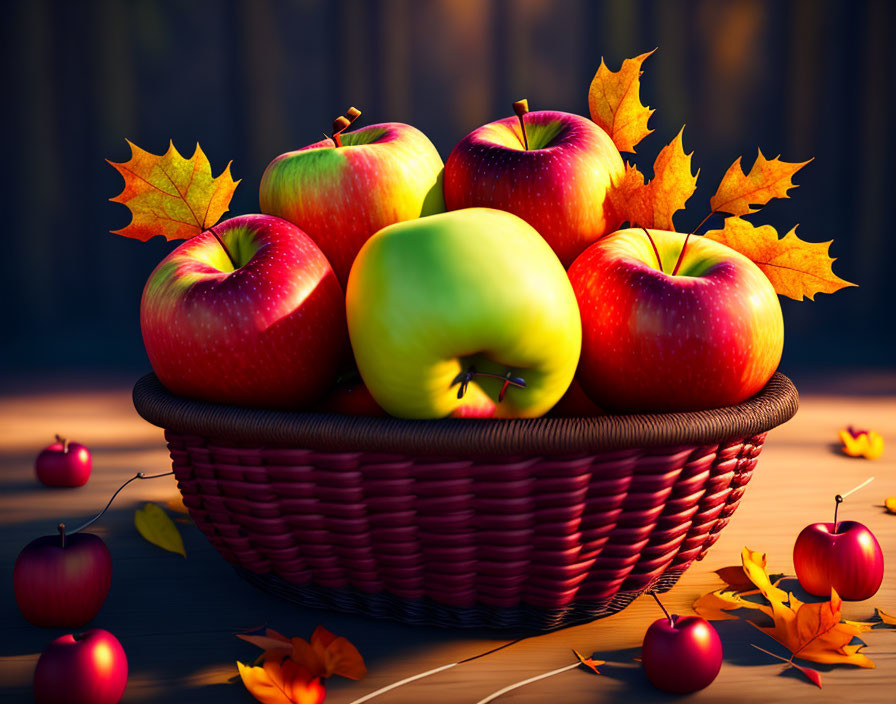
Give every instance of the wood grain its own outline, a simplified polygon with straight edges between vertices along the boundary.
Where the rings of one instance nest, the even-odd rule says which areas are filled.
[[[144,501],[164,502],[177,492],[171,477],[130,485],[94,530],[108,543],[116,568],[107,602],[91,626],[109,629],[121,639],[129,658],[130,678],[124,702],[250,702],[241,684],[228,684],[237,660],[252,660],[255,649],[233,637],[236,630],[266,624],[287,634],[308,636],[318,623],[354,642],[368,661],[369,675],[363,682],[330,681],[328,702],[343,704],[396,680],[476,654],[505,641],[500,634],[421,628],[293,607],[249,587],[222,561],[192,524],[179,524],[187,547],[187,560],[143,542],[133,526],[133,510]],[[54,392],[0,396],[0,701],[31,702],[30,681],[39,652],[64,630],[32,627],[18,613],[12,591],[12,567],[18,551],[32,538],[52,532],[59,519],[74,524],[100,509],[117,486],[138,471],[154,473],[168,469],[168,459],[160,430],[146,424],[133,412],[127,387],[100,391]],[[791,553],[794,537],[806,523],[829,519],[834,497],[874,474],[878,480],[843,504],[841,515],[867,524],[877,536],[888,558],[896,548],[896,517],[885,513],[882,499],[896,494],[893,444],[896,440],[896,394],[851,396],[848,389],[840,393],[805,393],[796,419],[771,433],[742,505],[704,562],[695,564],[664,600],[672,612],[687,613],[694,599],[718,585],[712,570],[737,562],[743,545],[767,552],[771,570],[792,572]],[[608,661],[599,677],[575,670],[522,688],[498,700],[523,704],[551,701],[572,704],[622,700],[669,701],[645,682],[636,658],[645,629],[659,614],[651,599],[643,597],[625,611],[601,621],[525,640],[500,652],[393,691],[377,700],[389,704],[473,702],[511,683],[572,662],[571,647]],[[764,701],[891,702],[896,684],[896,632],[868,633],[868,654],[878,666],[875,670],[823,667],[824,689],[820,691],[748,646],[751,642],[776,651],[776,644],[744,623],[718,623],[727,658],[716,683],[691,699],[710,702]],[[33,478],[32,457],[59,431],[94,449],[94,473],[86,488],[71,490],[42,489]],[[850,422],[880,430],[890,447],[876,463],[846,458],[835,451],[836,429]],[[896,612],[896,565],[889,563],[881,592],[867,603],[848,604],[847,616],[866,617],[875,605]],[[880,392],[882,383],[865,376],[850,386]]]

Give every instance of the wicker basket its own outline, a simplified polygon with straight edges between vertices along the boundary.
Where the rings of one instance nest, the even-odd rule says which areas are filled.
[[[704,555],[739,504],[768,431],[794,415],[799,399],[791,380],[777,373],[758,395],[734,407],[701,412],[569,419],[416,421],[246,409],[187,400],[170,394],[151,373],[135,384],[134,404],[144,419],[165,429],[176,478],[191,516],[219,553],[255,585],[300,603],[410,622],[454,626],[547,630],[600,618],[620,610],[645,590],[668,591],[691,562]]]

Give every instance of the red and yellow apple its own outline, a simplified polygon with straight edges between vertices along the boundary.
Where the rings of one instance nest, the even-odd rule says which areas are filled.
[[[582,357],[577,377],[588,396],[601,408],[623,412],[686,411],[735,405],[758,392],[775,372],[783,350],[783,323],[780,305],[771,282],[751,260],[722,244],[700,237],[690,237],[677,274],[671,275],[685,240],[684,234],[650,229],[657,252],[643,229],[622,229],[594,244],[575,260],[568,273],[581,310],[583,331]]]
[[[444,211],[442,182],[443,162],[435,147],[423,133],[410,125],[399,123],[383,123],[340,134],[341,147],[329,138],[277,157],[267,167],[262,177],[259,194],[262,212],[287,219],[304,230],[321,249],[329,260],[341,284],[345,285],[355,255],[370,236],[387,225]]]
[[[350,339],[359,371],[375,401],[392,415],[407,418],[440,418],[452,415],[511,417],[537,417],[547,412],[564,394],[574,375],[581,345],[581,325],[575,297],[562,265],[542,237],[522,219],[501,210],[470,208],[388,226],[369,239],[358,254],[349,278],[346,303]]]
[[[565,266],[569,265],[588,245],[619,226],[620,220],[613,210],[607,195],[613,181],[623,176],[624,165],[618,150],[607,133],[593,122],[581,116],[557,111],[527,112],[522,118],[526,131],[526,146],[518,117],[510,117],[479,127],[461,140],[448,157],[445,167],[445,202],[448,210],[480,206],[504,210],[515,214],[533,226],[545,239]]]
[[[157,266],[146,283],[141,303],[141,330],[151,366],[162,383],[173,393],[202,400],[249,406],[299,408],[318,400],[333,383],[348,354],[343,292],[325,256],[308,236],[288,221],[265,215],[248,215],[230,219],[180,245]]]

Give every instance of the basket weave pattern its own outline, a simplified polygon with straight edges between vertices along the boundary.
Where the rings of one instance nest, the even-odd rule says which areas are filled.
[[[164,427],[177,481],[192,518],[219,553],[258,586],[299,602],[419,623],[549,629],[618,612],[645,590],[667,591],[687,567],[711,547],[737,507],[751,477],[768,430],[794,414],[798,399],[790,381],[778,375],[760,395],[740,406],[695,414],[516,421],[421,422],[279,413],[204,404],[172,396],[151,376],[135,387],[135,405],[148,420]],[[541,442],[542,452],[507,450]],[[452,452],[467,436],[468,452]],[[380,445],[367,450],[373,437]],[[667,443],[669,437],[690,442]]]

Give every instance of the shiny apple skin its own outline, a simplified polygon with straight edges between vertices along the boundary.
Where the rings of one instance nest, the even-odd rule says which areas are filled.
[[[876,538],[865,525],[852,521],[839,521],[836,532],[834,523],[820,522],[806,526],[796,539],[793,554],[793,562],[800,585],[811,594],[822,597],[830,597],[832,587],[842,599],[852,601],[866,600],[876,594],[882,582],[884,573],[884,559],[882,550]]]
[[[74,442],[70,442],[65,445],[61,442],[54,442],[39,453],[35,461],[35,473],[39,481],[43,484],[50,487],[80,487],[87,483],[91,473],[92,465],[92,460],[90,452],[84,445]]]
[[[13,574],[14,592],[21,614],[32,624],[44,627],[80,627],[92,620],[102,607],[111,585],[112,569],[111,554],[102,539],[91,533],[79,533],[65,537],[64,548],[58,535],[41,537],[28,544],[20,553],[15,563]]]
[[[524,149],[518,117],[509,117],[481,126],[462,139],[451,152],[445,164],[445,203],[448,210],[476,207],[494,208],[513,213],[533,226],[545,239],[566,268],[590,244],[618,227],[620,222],[606,195],[613,184],[624,175],[624,162],[608,134],[590,120],[578,115],[557,111],[533,111],[524,116],[530,149]]]
[[[722,645],[717,632],[709,622],[698,616],[680,616],[672,615],[673,625],[665,618],[657,620],[648,628],[643,642],[641,658],[647,679],[657,688],[670,693],[685,694],[703,689],[713,682],[720,670],[723,657]]]
[[[780,303],[771,282],[751,260],[722,244],[698,236],[690,239],[678,275],[671,276],[686,235],[662,230],[650,230],[663,263],[662,272],[658,267],[656,255],[642,228],[620,230],[604,237],[579,256],[568,271],[581,310],[583,331],[582,353],[577,377],[588,397],[607,411],[634,412],[693,411],[737,404],[761,390],[776,370],[782,354],[784,335]]]
[[[214,229],[238,261],[235,270],[212,232],[205,232],[185,242],[167,256],[150,275],[143,292],[140,313],[142,335],[151,366],[163,385],[176,395],[202,400],[243,406],[302,409],[318,401],[335,382],[340,369],[351,358],[346,327],[344,294],[325,255],[303,231],[285,220],[267,215],[244,215],[218,224]]]
[[[100,629],[94,629],[81,634],[69,634],[52,641],[39,658],[34,674],[34,692],[36,704],[116,704],[121,700],[127,684],[128,664],[124,650],[117,638],[107,631]]]

